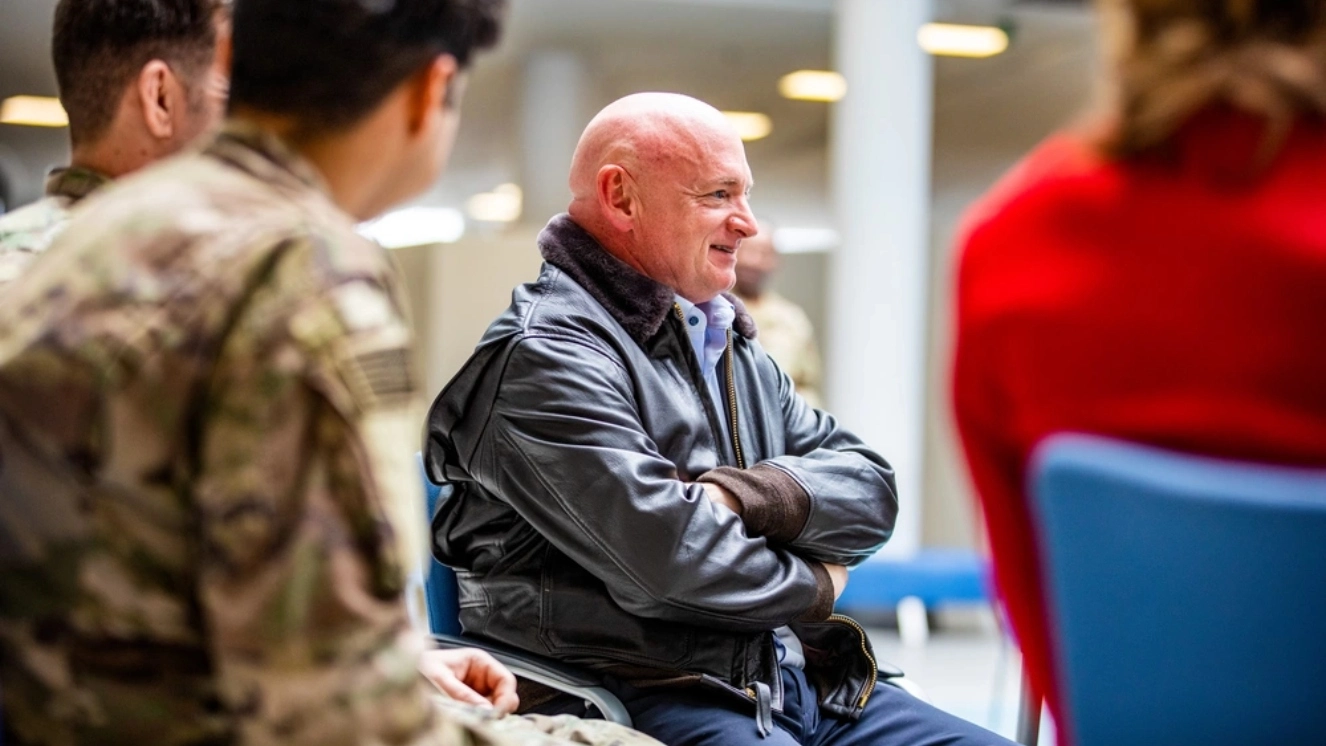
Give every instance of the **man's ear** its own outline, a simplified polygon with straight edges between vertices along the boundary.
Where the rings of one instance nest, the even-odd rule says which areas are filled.
[[[137,78],[135,90],[138,103],[146,129],[156,139],[167,140],[173,137],[175,130],[174,118],[186,104],[182,99],[183,91],[170,68],[164,61],[155,59],[144,65]]]
[[[602,167],[598,172],[596,178],[597,196],[601,212],[616,229],[625,232],[631,230],[634,226],[637,208],[634,182],[629,173],[620,165],[610,164]]]
[[[214,68],[229,81],[232,66],[233,56],[233,45],[232,26],[228,20],[219,25],[217,35],[216,50],[214,62]]]
[[[433,127],[432,118],[442,116],[448,108],[459,105],[458,96],[452,97],[452,88],[459,85],[458,64],[455,58],[447,53],[438,56],[429,64],[418,72],[408,83],[407,97],[409,134],[416,135]]]

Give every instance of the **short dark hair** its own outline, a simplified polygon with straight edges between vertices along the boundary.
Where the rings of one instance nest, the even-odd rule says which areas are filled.
[[[222,0],[60,0],[55,11],[51,50],[62,103],[68,115],[71,139],[75,144],[97,140],[111,124],[126,87],[149,61],[159,59],[172,66],[187,83],[211,65],[217,41],[213,14],[227,3]]]
[[[334,132],[352,126],[379,105],[392,90],[440,54],[451,54],[464,69],[475,52],[494,45],[499,37],[506,0],[237,0],[233,28],[233,61],[230,90],[230,110],[242,107],[294,117],[302,134]]]

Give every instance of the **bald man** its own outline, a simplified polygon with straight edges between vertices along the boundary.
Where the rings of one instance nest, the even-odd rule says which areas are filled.
[[[512,305],[492,324],[471,359],[437,399],[429,416],[425,446],[429,477],[455,487],[433,521],[436,555],[459,570],[462,624],[467,632],[596,669],[623,700],[637,728],[668,744],[838,744],[1007,743],[881,683],[870,643],[859,624],[831,613],[851,566],[871,556],[889,538],[898,506],[890,465],[827,414],[808,407],[757,343],[753,322],[729,290],[742,241],[758,232],[747,201],[753,181],[741,141],[721,113],[700,101],[678,95],[639,94],[617,101],[597,115],[583,134],[572,164],[570,213],[554,217],[537,240],[545,263],[538,280],[515,289]],[[564,713],[583,705],[550,698],[539,710]]]

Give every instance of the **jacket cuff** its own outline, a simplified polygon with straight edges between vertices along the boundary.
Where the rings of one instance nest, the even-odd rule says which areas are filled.
[[[827,569],[820,563],[812,560],[806,560],[815,578],[817,589],[816,596],[812,606],[795,621],[800,622],[814,622],[826,620],[833,612],[835,600],[832,581]]]
[[[700,476],[696,481],[713,483],[731,493],[741,505],[743,522],[750,533],[783,543],[788,543],[796,539],[804,529],[810,513],[810,496],[796,479],[778,467],[766,464],[758,464],[746,470],[726,466],[715,468]]]

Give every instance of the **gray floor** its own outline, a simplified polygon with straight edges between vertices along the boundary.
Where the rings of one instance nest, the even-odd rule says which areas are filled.
[[[1020,682],[1020,656],[1012,643],[1006,641],[989,609],[965,608],[943,611],[936,615],[936,624],[924,644],[903,645],[897,628],[884,623],[866,625],[878,658],[904,670],[908,678],[920,686],[933,705],[1013,739],[1015,734]],[[1051,746],[1055,743],[1053,728],[1047,717],[1042,723],[1040,745]]]

